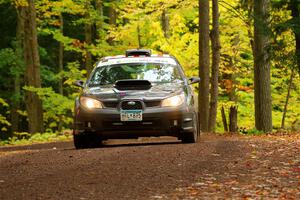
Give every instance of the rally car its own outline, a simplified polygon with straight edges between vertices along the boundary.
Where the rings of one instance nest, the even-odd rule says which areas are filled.
[[[90,76],[86,82],[80,81],[76,81],[76,85],[83,88],[81,94],[75,101],[74,129],[73,134],[74,144],[76,148],[82,148],[95,147],[101,145],[103,140],[112,139],[119,139],[145,137],[174,136],[186,143],[196,143],[199,137],[198,113],[195,107],[195,98],[191,84],[198,83],[200,79],[196,77],[187,78],[184,74],[183,69],[175,57],[168,55],[153,55],[150,50],[139,50],[127,50],[125,55],[106,57],[100,60],[96,65]]]

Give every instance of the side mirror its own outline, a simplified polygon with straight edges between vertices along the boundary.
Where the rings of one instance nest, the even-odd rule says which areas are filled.
[[[189,79],[189,84],[199,83],[200,82],[200,78],[198,77],[192,77],[190,78]]]
[[[84,88],[84,81],[80,80],[78,80],[73,83],[76,87],[77,86],[81,88]]]

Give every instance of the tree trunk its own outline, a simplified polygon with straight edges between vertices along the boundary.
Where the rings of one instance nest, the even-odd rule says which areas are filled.
[[[210,66],[209,45],[209,0],[199,0],[199,75],[201,79],[199,86],[199,111],[200,123],[201,131],[206,132],[210,131],[209,130],[208,124],[209,118],[209,70]]]
[[[12,131],[12,133],[18,132],[19,130],[19,116],[18,111],[20,108],[20,90],[21,92],[20,76],[18,75],[16,75],[14,82],[14,98],[12,102],[11,117],[11,121],[12,127],[11,125]]]
[[[225,133],[226,132],[228,132],[228,128],[226,116],[225,110],[223,106],[222,105],[221,112],[222,120]]]
[[[289,83],[288,90],[285,103],[284,108],[283,114],[282,118],[281,129],[285,129],[285,119],[287,111],[288,103],[290,98],[290,94],[292,86],[293,80],[295,74],[295,70],[293,68],[290,76],[290,77]]]
[[[117,15],[116,11],[114,7],[114,1],[116,0],[109,0],[110,4],[109,8],[108,13],[109,20],[108,21],[110,26],[112,27],[116,26],[116,23]],[[113,38],[111,37],[109,37],[107,41],[110,45],[113,45]]]
[[[112,25],[116,25],[117,14],[113,4],[114,0],[110,0],[111,4],[109,8],[109,24]]]
[[[59,69],[59,73],[63,71],[64,52],[64,46],[62,42],[59,42],[59,50],[58,61]],[[64,23],[62,14],[60,13],[59,17],[60,23],[60,31],[63,36],[63,33]],[[63,92],[63,78],[61,77],[59,81],[59,94],[61,95],[65,94]],[[61,132],[62,130],[63,124],[62,117],[63,116],[59,115],[59,119],[60,119],[58,123],[58,131]]]
[[[95,5],[99,19],[96,23],[96,30],[97,34],[95,35],[97,35],[97,39],[102,39],[102,34],[101,34],[103,30],[102,31],[103,27],[103,4],[102,0],[96,0]]]
[[[87,72],[87,76],[89,76],[92,70],[93,64],[91,51],[90,53],[89,49],[90,45],[92,44],[92,23],[90,17],[89,11],[90,7],[90,1],[88,0],[86,0],[86,13],[85,18],[86,16],[85,29],[85,41],[86,45],[85,54],[85,65]]]
[[[245,5],[244,9],[242,10],[246,11],[247,15],[247,19],[249,20],[246,21],[247,29],[247,33],[248,37],[250,40],[250,44],[252,52],[254,52],[254,39],[252,26],[253,14],[253,1],[243,1]]]
[[[211,84],[211,92],[210,90],[211,97],[210,102],[209,123],[209,131],[215,131],[216,120],[217,116],[218,91],[219,66],[220,60],[220,45],[219,24],[219,15],[218,0],[213,0],[212,3],[213,28],[212,29],[211,34],[212,54],[212,63]]]
[[[169,17],[166,10],[164,9],[161,16],[161,23],[162,29],[164,33],[165,38],[169,38]]]
[[[14,93],[12,101],[11,119],[12,129],[12,133],[20,131],[19,130],[19,115],[17,111],[20,109],[20,105],[21,87],[21,77],[20,79],[21,72],[16,74],[14,81]],[[16,49],[17,54],[19,58],[23,60],[23,48],[22,44],[24,43],[24,8],[22,7],[18,7],[17,10],[17,18],[16,41],[17,44]],[[23,64],[22,66],[17,66],[21,69],[18,71],[20,71],[24,68]]]
[[[59,42],[59,52],[58,59],[59,73],[63,71],[63,67],[64,55],[64,46],[62,42]],[[63,95],[63,80],[64,79],[60,78],[59,83],[59,94]],[[59,15],[60,21],[60,31],[63,36],[63,25],[64,27],[63,23],[64,23],[62,14]]]
[[[296,49],[296,54],[297,64],[299,76],[300,74],[300,31],[296,32],[298,33],[295,33]],[[299,17],[298,18],[299,20]]]
[[[299,8],[300,4],[299,0],[291,0],[289,6],[291,10],[292,20],[293,21],[297,24],[293,24],[293,30],[295,37],[296,47],[295,53],[296,55],[297,65],[299,76],[300,74],[300,34],[299,27],[300,23],[299,22],[300,12]]]
[[[138,39],[137,37],[138,41],[138,49],[141,49],[142,48],[141,39],[140,29],[140,25],[138,25],[137,28],[137,35]]]
[[[24,24],[25,29],[24,34],[24,59],[26,67],[25,76],[25,81],[26,85],[31,86],[38,88],[42,87],[41,86],[40,71],[40,61],[39,56],[37,36],[36,21],[36,13],[35,9],[34,0],[28,0],[28,6],[24,8],[25,15]],[[37,94],[32,92],[26,91],[25,94],[25,100],[28,117],[29,127],[29,132],[32,133],[43,132],[43,116],[42,103]]]
[[[19,116],[18,111],[20,108],[20,102],[19,100],[21,87],[20,86],[20,77],[18,74],[15,78],[14,83],[14,94],[13,96],[14,98],[11,105],[12,106],[11,111],[11,126],[12,134],[16,132],[18,132],[19,128]]]
[[[237,106],[232,106],[230,107],[229,118],[229,131],[231,132],[235,132],[239,131],[237,129],[237,110],[238,112]]]
[[[272,103],[271,98],[270,75],[270,56],[269,49],[270,51],[269,32],[269,0],[255,0],[254,3],[254,73],[255,107],[255,123],[256,129],[266,132],[272,132]]]

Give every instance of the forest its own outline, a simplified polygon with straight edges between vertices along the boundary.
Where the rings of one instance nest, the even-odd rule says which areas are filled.
[[[81,90],[72,84],[77,80],[85,80],[99,59],[106,56],[124,54],[125,50],[138,48],[149,49],[156,53],[167,53],[175,56],[183,67],[187,76],[200,76],[202,82],[194,88],[199,95],[199,111],[203,118],[199,120],[204,131],[223,133],[228,131],[246,134],[257,134],[281,131],[295,132],[300,130],[300,0],[198,0],[143,0],[137,1],[125,0],[0,0],[0,144],[33,137],[63,137],[64,132],[72,129],[74,100]]]

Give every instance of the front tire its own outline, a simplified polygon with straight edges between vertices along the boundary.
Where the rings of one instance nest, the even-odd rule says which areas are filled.
[[[78,134],[74,134],[73,136],[73,139],[74,145],[76,149],[93,148],[94,148],[98,147],[102,145],[102,142],[100,138],[96,134],[92,133],[82,133]]]
[[[198,142],[200,135],[200,133],[198,123],[198,118],[196,114],[194,114],[193,119],[193,130],[189,132],[183,132],[182,135],[182,142],[185,143],[194,143]]]

